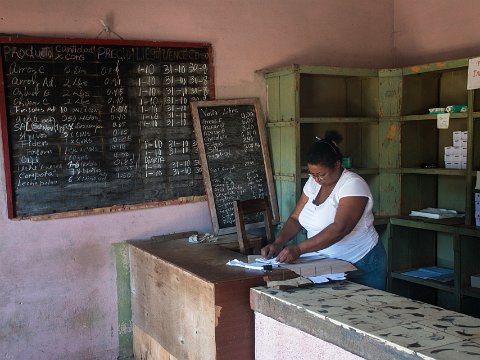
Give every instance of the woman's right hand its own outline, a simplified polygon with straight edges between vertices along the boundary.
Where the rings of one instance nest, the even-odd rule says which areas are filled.
[[[277,236],[274,242],[267,245],[261,249],[261,256],[266,259],[270,259],[278,256],[282,250],[284,245],[289,240],[295,236],[301,229],[298,219],[299,214],[305,205],[308,201],[308,197],[302,191],[302,194],[297,202],[295,209],[286,221],[283,227],[280,232]]]
[[[275,257],[279,254],[282,249],[282,245],[279,244],[275,242],[274,242],[267,245],[261,249],[261,256],[266,259],[270,259]]]

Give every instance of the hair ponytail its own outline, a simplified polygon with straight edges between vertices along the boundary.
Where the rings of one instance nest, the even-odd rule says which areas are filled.
[[[317,137],[317,141],[312,144],[307,154],[307,163],[314,165],[322,165],[326,166],[330,168],[334,168],[337,161],[341,161],[343,156],[337,144],[341,142],[343,138],[337,131],[333,130],[327,130],[323,138]]]

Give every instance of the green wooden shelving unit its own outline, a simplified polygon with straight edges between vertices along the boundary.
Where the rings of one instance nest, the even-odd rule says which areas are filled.
[[[467,89],[468,58],[423,65],[392,69],[367,69],[293,65],[279,68],[258,70],[265,78],[267,89],[267,122],[272,158],[272,165],[279,205],[281,224],[285,222],[293,209],[307,178],[305,155],[310,144],[327,130],[336,130],[345,138],[339,146],[344,155],[352,158],[352,170],[364,177],[371,189],[375,203],[376,227],[388,250],[389,260],[388,286],[390,291],[480,317],[480,289],[470,288],[470,275],[480,273],[480,231],[475,227],[474,208],[474,188],[476,173],[480,168],[480,91]],[[444,146],[453,146],[452,133],[459,130],[468,132],[467,169],[445,169]],[[401,274],[404,270],[433,265],[454,269],[454,280],[448,284],[412,278]],[[409,217],[410,211],[428,207],[447,208],[465,212],[465,218],[460,221],[445,220],[427,221]],[[451,114],[449,130],[437,130],[437,116],[429,113],[429,108],[445,107],[449,105],[468,105],[468,112]],[[437,163],[438,168],[422,168],[423,163]]]

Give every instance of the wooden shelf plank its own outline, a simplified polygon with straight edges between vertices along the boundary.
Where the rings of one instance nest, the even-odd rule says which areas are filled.
[[[465,220],[461,218],[439,219],[440,220],[405,216],[395,216],[390,218],[390,223],[394,225],[434,231],[460,235],[480,238],[480,228],[473,226],[466,225],[462,222]]]
[[[463,169],[457,169],[435,168],[380,168],[380,173],[404,174],[409,174],[432,175],[455,176],[467,176],[467,170]]]
[[[433,288],[447,292],[452,293],[454,292],[454,287],[451,285],[447,285],[444,283],[432,280],[417,278],[405,275],[401,273],[397,272],[392,272],[391,275],[392,278],[410,282],[429,287]]]
[[[377,123],[378,125],[379,119],[374,117],[300,117],[300,123]]]
[[[467,296],[476,298],[480,299],[480,288],[468,287],[465,288],[461,290],[461,294]]]
[[[437,118],[437,114],[421,114],[417,115],[406,115],[399,117],[399,121],[405,122],[414,121],[435,121],[436,123]],[[462,113],[450,113],[450,119],[467,119],[468,115],[467,111]]]

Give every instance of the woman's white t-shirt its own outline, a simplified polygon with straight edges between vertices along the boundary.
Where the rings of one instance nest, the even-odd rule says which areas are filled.
[[[341,198],[351,196],[363,196],[368,197],[368,202],[362,216],[353,230],[338,242],[326,248],[319,251],[320,254],[331,258],[336,258],[355,263],[365,256],[377,243],[378,239],[378,234],[373,225],[374,218],[372,213],[373,201],[373,197],[367,184],[362,177],[345,169],[328,198],[321,204],[317,206],[313,203],[321,187],[314,179],[310,177],[303,189],[304,194],[309,198],[299,216],[300,225],[307,230],[307,234],[308,238],[313,237],[334,221],[339,202]]]

